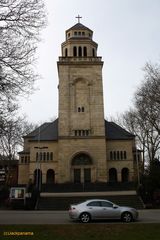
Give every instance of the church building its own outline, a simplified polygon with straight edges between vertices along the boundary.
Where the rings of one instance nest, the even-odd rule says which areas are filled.
[[[59,82],[58,89],[59,93],[58,114],[58,118],[52,122],[47,122],[43,124],[26,136],[24,138],[24,150],[20,152],[18,184],[26,184],[31,180],[36,184],[38,179],[42,184],[83,183],[134,182],[136,173],[136,163],[134,159],[135,151],[135,136],[113,122],[109,122],[104,119],[103,86],[102,75],[103,62],[102,57],[97,54],[98,45],[93,39],[93,31],[81,23],[78,18],[78,23],[66,30],[65,40],[61,45],[61,55],[57,63],[58,68]]]

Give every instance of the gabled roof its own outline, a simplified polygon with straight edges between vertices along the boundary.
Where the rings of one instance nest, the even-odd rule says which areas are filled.
[[[136,136],[131,133],[127,131],[126,130],[115,123],[113,122],[109,122],[105,120],[105,131],[106,139],[109,140],[130,140],[134,138]]]
[[[57,141],[58,139],[58,119],[57,119],[54,121],[49,123],[45,123],[43,124],[25,137],[25,138],[29,138],[32,141]],[[107,140],[132,140],[135,136],[118,125],[117,124],[113,122],[109,122],[105,120],[105,135]]]
[[[67,32],[71,30],[87,30],[93,32],[93,31],[82,24],[80,23],[78,23],[76,24],[67,30]]]

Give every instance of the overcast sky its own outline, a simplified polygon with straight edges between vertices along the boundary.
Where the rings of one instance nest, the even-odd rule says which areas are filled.
[[[104,62],[103,71],[104,105],[105,117],[115,116],[119,113],[126,111],[132,104],[133,95],[136,89],[143,79],[143,73],[142,69],[147,61],[158,62],[160,58],[160,0],[66,0],[44,0],[48,14],[48,27],[41,33],[42,41],[39,45],[37,56],[38,56],[37,69],[38,73],[42,75],[42,79],[36,82],[35,87],[38,89],[27,99],[22,100],[22,104],[21,112],[28,116],[29,121],[34,122],[41,122],[48,121],[52,118],[58,116],[58,92],[57,87],[58,83],[57,62],[59,56],[61,56],[61,44],[65,39],[65,31],[77,23],[76,15],[82,16],[81,23],[94,31],[93,40],[98,43],[98,56],[102,56]]]

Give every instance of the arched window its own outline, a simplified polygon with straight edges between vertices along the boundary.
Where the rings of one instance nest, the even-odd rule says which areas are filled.
[[[46,158],[46,152],[44,152],[43,155],[43,159],[45,162]]]
[[[78,112],[81,112],[81,108],[79,106],[78,108]]]
[[[84,55],[86,58],[87,54],[87,47],[84,47],[83,50]]]
[[[127,159],[127,155],[125,150],[124,152],[124,157],[125,161]]]
[[[84,112],[84,107],[82,107],[81,111]]]
[[[49,159],[49,152],[47,152],[47,162]]]
[[[54,170],[50,169],[48,169],[47,172],[46,179],[46,183],[49,184],[55,183],[55,174]]]
[[[123,152],[121,150],[120,155],[121,160],[123,160]]]
[[[117,159],[118,161],[120,156],[119,155],[119,151],[117,151]]]
[[[121,172],[121,176],[122,182],[128,182],[129,180],[129,169],[127,168],[123,168]]]
[[[80,46],[78,49],[78,56],[81,57],[82,55],[82,48]]]
[[[90,156],[84,153],[81,153],[77,155],[72,159],[72,165],[91,165],[92,164],[92,160]]]
[[[69,56],[68,55],[68,49],[66,47],[65,52],[65,57]]]
[[[114,160],[116,160],[116,151],[114,151],[113,155],[114,153]]]
[[[40,161],[42,161],[42,152],[40,152]]]
[[[109,168],[109,182],[117,182],[117,170],[115,168],[111,168],[110,170]]]
[[[75,130],[75,136],[78,136],[78,130]]]
[[[92,52],[93,57],[95,57],[95,49],[93,47]]]
[[[77,47],[75,45],[73,48],[73,56],[76,57],[77,55]]]

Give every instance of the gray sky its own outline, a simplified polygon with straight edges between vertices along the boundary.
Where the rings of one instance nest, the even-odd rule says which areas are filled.
[[[58,83],[57,62],[59,56],[61,56],[61,44],[65,39],[65,31],[78,22],[75,17],[79,14],[82,16],[81,23],[94,31],[93,40],[98,43],[98,56],[102,56],[104,62],[103,71],[104,101],[104,105],[105,117],[114,116],[127,110],[132,104],[133,95],[137,87],[143,79],[143,73],[142,69],[147,61],[158,62],[160,58],[160,0],[67,0],[44,0],[48,13],[48,26],[42,33],[42,41],[39,45],[38,51],[37,72],[42,75],[42,79],[36,82],[35,86],[38,90],[27,99],[23,99],[21,112],[28,116],[29,121],[36,122],[48,121],[52,118],[58,116],[58,92],[57,87]]]

